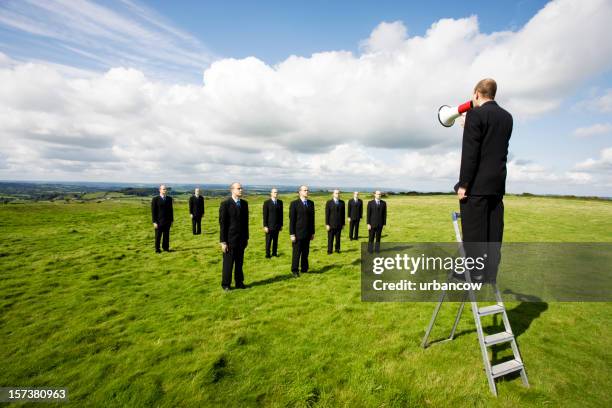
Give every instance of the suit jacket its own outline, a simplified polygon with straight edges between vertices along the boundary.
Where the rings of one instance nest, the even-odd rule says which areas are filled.
[[[306,239],[310,239],[315,232],[315,211],[314,202],[310,200],[307,200],[307,208],[302,202],[299,198],[291,202],[289,211],[290,227],[289,226],[290,235],[295,235],[297,240]]]
[[[330,226],[332,228],[342,228],[345,224],[345,205],[344,201],[339,199],[337,205],[332,198],[331,200],[327,201],[325,209],[325,224]]]
[[[240,199],[240,209],[231,197],[221,203],[219,209],[220,238],[220,242],[224,242],[231,246],[246,246],[249,238],[249,213],[247,200]]]
[[[348,216],[352,221],[356,220],[360,220],[363,216],[363,203],[362,199],[358,199],[358,200],[359,201],[355,202],[354,198],[348,201]]]
[[[469,195],[503,195],[505,191],[505,184],[507,172],[506,167],[509,141],[512,133],[513,121],[512,116],[494,101],[490,101],[479,107],[468,111],[464,127],[460,173],[458,186],[466,188]]]
[[[173,204],[172,197],[167,196],[163,200],[160,195],[153,197],[151,204],[152,222],[158,224],[158,226],[169,226],[173,221]]]
[[[282,200],[276,200],[276,206],[271,198],[264,202],[263,207],[263,226],[267,227],[271,230],[279,230],[283,225],[283,204]]]
[[[367,212],[367,224],[369,224],[373,227],[377,227],[386,225],[387,209],[386,203],[384,200],[380,200],[380,204],[378,206],[375,200],[368,201]]]
[[[197,197],[194,195],[190,197],[189,204],[189,211],[191,215],[198,218],[202,217],[204,214],[204,196],[199,196]]]

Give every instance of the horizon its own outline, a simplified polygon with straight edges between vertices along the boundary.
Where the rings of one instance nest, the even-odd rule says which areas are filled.
[[[210,187],[214,187],[220,189],[228,189],[231,183],[174,183],[170,182],[160,183],[153,183],[137,182],[133,183],[127,182],[79,181],[11,180],[0,180],[0,185],[13,183],[15,184],[52,185],[68,185],[77,187],[81,186],[86,187],[89,185],[105,185],[109,187],[138,187],[155,188],[162,184],[166,185],[169,189],[169,191],[173,191],[172,185],[182,188],[188,187],[192,189],[197,187],[212,190]],[[314,193],[332,192],[335,189],[339,189],[341,194],[351,193],[355,191],[362,193],[371,193],[379,189],[382,193],[405,194],[414,193],[420,195],[454,195],[455,193],[452,189],[447,191],[439,190],[431,190],[427,191],[411,189],[373,187],[334,186],[309,185],[310,188],[315,189]],[[252,184],[240,183],[246,187],[247,196],[249,189],[257,189],[250,193],[254,195],[267,194],[263,191],[258,191],[258,189],[279,188],[279,194],[287,194],[294,193],[291,188],[295,189],[300,185],[266,184]],[[612,200],[612,196],[564,194],[533,193],[528,191],[524,191],[519,193],[505,193],[510,196],[566,197],[587,198],[595,198],[605,200]],[[174,190],[183,193],[190,190]]]

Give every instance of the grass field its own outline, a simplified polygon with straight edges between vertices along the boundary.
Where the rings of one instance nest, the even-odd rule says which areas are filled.
[[[532,387],[526,389],[517,378],[498,381],[499,398],[489,394],[471,313],[464,314],[456,341],[423,349],[419,345],[433,308],[433,303],[365,303],[360,301],[360,246],[343,235],[343,253],[327,256],[322,203],[329,197],[316,195],[317,232],[311,253],[311,272],[290,280],[290,245],[287,231],[281,232],[280,258],[265,260],[261,218],[262,197],[247,197],[251,210],[251,236],[245,263],[246,290],[225,293],[220,289],[221,257],[218,242],[218,199],[208,199],[202,236],[192,236],[186,201],[176,201],[170,253],[154,254],[149,200],[106,200],[101,202],[8,204],[0,206],[0,229],[5,237],[0,244],[0,386],[67,387],[71,406],[299,406],[395,407],[418,406],[545,406],[612,407],[612,303],[517,303],[507,304]],[[599,201],[507,197],[506,202],[506,241],[612,241],[612,203]],[[389,218],[383,241],[452,241],[454,237],[448,214],[457,207],[451,196],[389,197]],[[442,312],[437,338],[452,324],[452,308]],[[367,230],[362,222],[362,242]],[[294,196],[283,196],[286,204]]]

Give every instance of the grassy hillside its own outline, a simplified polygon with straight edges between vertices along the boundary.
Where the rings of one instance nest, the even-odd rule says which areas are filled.
[[[221,257],[218,242],[218,199],[207,199],[202,236],[192,236],[186,201],[176,201],[170,253],[154,254],[149,201],[137,199],[79,203],[33,203],[0,205],[0,348],[0,386],[68,387],[71,405],[78,406],[382,406],[610,406],[612,305],[608,303],[519,303],[507,305],[532,386],[525,390],[517,378],[498,382],[499,398],[489,394],[471,314],[464,314],[456,341],[422,350],[419,344],[434,305],[430,303],[363,303],[360,299],[359,242],[350,242],[344,232],[342,254],[327,255],[323,212],[324,196],[317,196],[317,232],[311,253],[311,273],[290,280],[290,244],[287,231],[281,232],[280,258],[265,260],[260,210],[263,197],[247,197],[251,210],[251,236],[245,263],[246,290],[225,293],[220,289]],[[506,201],[506,241],[612,241],[612,202],[510,197]],[[449,215],[457,203],[451,196],[389,197],[389,218],[383,241],[452,241],[454,237]],[[452,308],[443,312],[439,328],[452,325]],[[361,239],[367,234],[362,222]],[[283,196],[286,203],[294,196]],[[445,335],[440,329],[433,336]]]

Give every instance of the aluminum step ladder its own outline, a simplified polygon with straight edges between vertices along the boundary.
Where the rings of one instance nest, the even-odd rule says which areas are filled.
[[[496,300],[496,304],[479,308],[473,289],[464,294],[451,330],[449,337],[439,342],[444,342],[453,340],[468,296],[470,301],[486,374],[491,392],[497,397],[495,379],[519,371],[524,386],[529,387],[528,379],[515,337],[512,331],[505,307],[497,285],[492,283],[492,287]],[[503,343],[510,343],[514,359],[493,365],[488,356],[488,347]],[[502,332],[489,335],[484,335],[481,318],[490,315],[495,316],[501,314],[504,328]],[[428,339],[440,309],[448,293],[444,290],[440,294],[439,300],[436,306],[422,342],[422,347],[426,348],[431,344]],[[453,212],[452,219],[461,258],[466,256],[458,221],[461,213]],[[470,271],[465,271],[466,282],[471,283]]]

